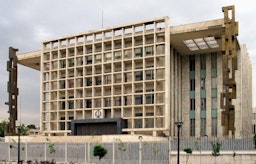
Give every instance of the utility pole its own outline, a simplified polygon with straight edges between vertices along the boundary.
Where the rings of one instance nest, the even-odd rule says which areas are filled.
[[[9,117],[9,121],[7,127],[7,135],[16,135],[16,129],[17,111],[17,99],[18,95],[17,78],[17,74],[18,70],[17,65],[17,60],[16,51],[18,51],[19,50],[11,47],[9,47],[9,61],[7,61],[7,70],[9,73],[9,80],[7,84],[7,91],[9,95],[9,101],[4,103],[9,106],[9,111],[8,109]]]

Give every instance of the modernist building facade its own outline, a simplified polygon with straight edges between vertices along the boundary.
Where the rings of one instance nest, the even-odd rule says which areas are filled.
[[[41,71],[41,102],[40,123],[41,131],[46,134],[55,136],[70,135],[77,122],[101,123],[102,129],[111,128],[104,125],[104,119],[107,126],[112,119],[120,119],[125,123],[120,127],[122,133],[135,134],[144,134],[156,136],[176,136],[176,129],[175,122],[183,121],[182,132],[183,137],[196,136],[219,136],[232,135],[237,137],[244,133],[251,131],[251,114],[252,108],[251,79],[251,64],[245,45],[240,45],[235,34],[228,34],[229,22],[236,23],[233,16],[229,18],[225,18],[178,26],[170,26],[170,22],[168,17],[159,18],[77,34],[49,40],[42,42],[41,51],[18,55],[19,63]],[[234,6],[223,8],[225,16],[225,10],[234,11]],[[230,48],[227,37],[231,35],[232,40],[230,45],[236,48]],[[92,134],[101,134],[100,129],[95,128],[100,131],[88,131]],[[232,84],[228,83],[228,79],[233,79]],[[81,134],[85,126],[80,127]]]

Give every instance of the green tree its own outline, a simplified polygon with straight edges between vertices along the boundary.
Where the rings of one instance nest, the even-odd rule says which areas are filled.
[[[3,121],[1,122],[0,123],[0,137],[5,137],[5,133],[8,122],[7,121]]]
[[[100,157],[99,158],[99,160],[106,155],[108,151],[107,150],[106,148],[100,145],[98,145],[94,146],[94,148],[93,155],[96,156]]]
[[[29,135],[29,128],[23,124],[20,125],[21,135]]]
[[[215,164],[216,162],[216,157],[218,157],[220,155],[221,143],[218,141],[214,142],[211,142],[212,148],[212,154],[215,158]]]
[[[36,129],[36,126],[34,124],[30,124],[26,126],[28,127],[26,128],[31,129]]]

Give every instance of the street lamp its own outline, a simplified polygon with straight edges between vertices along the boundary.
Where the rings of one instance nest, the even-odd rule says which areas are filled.
[[[183,122],[175,122],[176,127],[177,125],[178,131],[178,143],[177,154],[178,152],[177,159],[177,164],[181,163],[180,162],[179,155],[180,157],[180,129],[182,126]]]
[[[140,136],[138,138],[140,142],[139,143],[139,164],[142,164],[142,142],[143,138],[144,137]]]
[[[20,139],[21,131],[21,127],[19,126],[17,126],[18,136],[18,164],[20,164]]]

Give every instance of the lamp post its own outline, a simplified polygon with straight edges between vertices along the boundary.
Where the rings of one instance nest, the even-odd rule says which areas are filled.
[[[20,164],[20,139],[21,131],[21,127],[19,126],[17,127],[18,135],[18,164]]]
[[[180,157],[179,159],[180,155],[180,129],[182,126],[183,122],[175,122],[176,125],[178,129],[178,143],[177,154],[178,152],[177,157],[177,164],[180,164]]]
[[[139,143],[139,164],[142,164],[142,140],[143,138],[144,137],[140,136],[138,138],[140,142]]]

